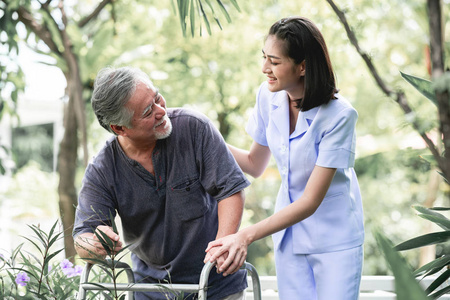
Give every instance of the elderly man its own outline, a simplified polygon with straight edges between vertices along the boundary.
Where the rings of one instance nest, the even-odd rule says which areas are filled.
[[[119,214],[122,223],[124,243],[131,244],[131,259],[137,282],[171,283],[198,283],[208,242],[238,231],[245,201],[243,189],[250,184],[239,168],[218,131],[205,116],[193,111],[179,108],[167,109],[165,99],[153,85],[148,76],[139,69],[125,67],[116,69],[106,68],[100,71],[96,79],[92,100],[92,106],[99,122],[104,128],[114,134],[87,167],[80,193],[73,234],[77,251],[81,258],[104,258],[107,254],[93,232],[100,229],[116,242],[117,250],[122,248],[120,237],[112,231],[110,217]],[[227,277],[211,272],[207,299],[243,299],[246,286],[246,274],[244,270]],[[163,293],[136,293],[136,299],[167,299]]]

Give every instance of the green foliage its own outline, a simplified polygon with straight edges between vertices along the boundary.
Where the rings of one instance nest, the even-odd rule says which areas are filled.
[[[376,230],[374,234],[378,243],[382,249],[386,258],[395,277],[395,289],[397,293],[397,300],[423,300],[428,299],[419,284],[412,275],[411,271],[403,257],[400,256],[399,253],[394,250],[393,251],[392,242],[383,235],[381,230]]]
[[[404,239],[405,232],[409,234],[413,234],[422,231],[422,225],[414,220],[415,216],[411,211],[411,206],[418,203],[422,203],[427,196],[427,190],[423,187],[427,186],[432,171],[430,163],[420,157],[428,153],[426,149],[412,149],[398,150],[392,147],[383,151],[357,158],[355,169],[361,189],[365,218],[365,233],[371,232],[377,228],[383,227],[383,232],[393,240],[397,241]],[[387,275],[388,267],[385,263],[377,243],[373,235],[366,234],[364,253],[364,273],[368,275]],[[413,266],[419,263],[418,252],[411,252],[406,255]]]
[[[105,259],[102,257],[98,257],[97,254],[86,248],[82,245],[78,243],[78,247],[84,248],[88,252],[90,253],[90,257],[82,257],[81,259],[85,260],[89,263],[94,264],[102,270],[107,276],[100,279],[103,281],[88,281],[92,284],[96,285],[99,291],[95,294],[97,295],[101,294],[105,299],[124,300],[125,296],[124,292],[120,292],[117,287],[120,282],[120,276],[126,272],[130,268],[128,264],[120,262],[129,254],[129,249],[133,244],[129,244],[118,251],[114,250],[117,242],[112,240],[103,231],[92,228],[93,231],[97,240],[101,243],[107,254]],[[171,288],[171,284],[170,273],[168,273],[168,278],[167,282],[161,283],[158,287],[160,293],[169,300],[181,300],[187,297],[183,292],[177,291]],[[106,219],[111,223],[111,229],[118,235],[118,229],[111,211]],[[94,215],[100,220],[105,220],[104,213],[93,210]],[[109,283],[112,281],[114,287],[110,289],[102,283]],[[106,222],[105,225],[110,226]],[[132,283],[126,282],[129,284],[134,284]]]
[[[423,235],[410,239],[394,247],[389,242],[380,232],[376,233],[378,243],[382,248],[385,257],[394,273],[396,284],[396,290],[398,299],[436,299],[450,291],[450,286],[442,286],[450,277],[450,256],[447,251],[441,256],[419,268],[413,274],[406,266],[406,262],[400,259],[399,254],[395,251],[402,251],[424,247],[429,245],[446,244],[450,239],[450,220],[444,215],[441,212],[450,210],[450,208],[444,207],[430,209],[420,206],[412,206],[419,212],[419,216],[427,220],[432,222],[444,230]],[[434,103],[439,109],[439,105],[436,100],[436,91],[432,86],[432,82],[413,76],[401,73],[403,78],[408,81],[411,85],[423,95]],[[414,277],[424,277],[435,274],[439,274],[438,278],[434,280],[432,284],[424,292]],[[440,172],[440,173],[448,184],[448,179]],[[424,295],[430,296],[428,298]]]
[[[447,243],[450,239],[450,221],[447,217],[437,211],[449,211],[450,208],[434,208],[428,209],[421,206],[413,206],[419,212],[419,216],[434,223],[445,230],[428,234],[427,234],[413,238],[395,246],[394,250],[403,251],[423,247],[429,245],[440,244]],[[436,279],[434,281],[426,291],[429,296],[433,299],[435,299],[444,294],[450,291],[450,286],[442,287],[442,284],[450,278],[450,273],[448,268],[450,265],[450,257],[448,253],[445,254],[417,269],[413,274],[415,277],[424,277],[440,273],[440,276]]]
[[[352,102],[359,114],[357,128],[358,138],[356,167],[364,202],[367,229],[382,224],[389,235],[397,241],[406,232],[417,232],[421,229],[410,210],[411,205],[423,202],[430,166],[419,159],[419,155],[425,156],[425,150],[405,151],[399,144],[411,131],[395,103],[386,99],[380,92],[343,34],[342,26],[324,1],[239,1],[240,14],[236,14],[231,1],[222,1],[234,20],[222,28],[212,23],[210,36],[205,35],[187,39],[182,38],[177,3],[172,0],[173,12],[166,1],[142,0],[114,1],[114,10],[109,6],[95,21],[80,29],[76,23],[97,4],[93,1],[67,1],[69,17],[68,31],[77,54],[84,88],[84,98],[88,104],[93,81],[98,70],[107,65],[135,65],[147,71],[168,101],[168,106],[190,106],[202,111],[215,121],[228,142],[239,147],[250,147],[251,141],[244,129],[255,100],[255,90],[265,78],[260,70],[261,48],[270,25],[279,18],[290,15],[301,15],[309,17],[318,25],[325,36],[342,94]],[[428,39],[427,20],[423,1],[379,0],[345,1],[349,18],[372,59],[376,62],[380,72],[395,88],[402,88],[407,84],[398,74],[399,69],[411,74],[425,74],[425,50]],[[49,195],[47,179],[42,181],[39,170],[43,166],[34,166],[26,178],[20,173],[7,196],[20,203],[29,198],[20,213],[25,216],[31,214],[29,203],[39,202],[41,212],[59,201],[54,194]],[[251,223],[259,221],[272,213],[279,182],[276,169],[270,169],[264,177],[258,179],[247,189],[245,222]],[[269,238],[249,247],[249,259],[262,274],[274,275],[272,246]],[[373,236],[368,234],[365,243],[365,274],[386,274],[387,270]],[[413,89],[405,91],[425,121],[434,122],[436,108]],[[91,125],[89,145],[91,155],[102,146],[106,137],[94,118],[89,105],[87,111]],[[221,23],[227,22],[217,3],[210,0]],[[60,69],[67,72],[63,60],[50,54]],[[197,33],[204,24],[197,14],[194,26]],[[210,21],[215,22],[208,5],[203,1],[205,11]],[[19,36],[7,33],[8,43],[17,43]],[[185,19],[187,34],[193,28],[189,26],[192,9]],[[79,168],[76,186],[80,186],[84,168]],[[21,3],[29,4],[36,1],[13,1],[9,10]],[[30,47],[35,45],[36,36],[28,33]],[[11,101],[3,104],[4,110],[15,107]],[[15,20],[10,21],[8,30],[16,30]],[[362,137],[373,137],[374,142],[363,142]],[[408,259],[417,260],[415,254],[407,253]],[[448,42],[445,50],[450,58]],[[43,194],[36,186],[46,189]],[[6,6],[0,1],[0,9]],[[435,128],[432,123],[426,128]],[[368,145],[374,148],[366,151]],[[53,180],[51,186],[56,190]]]
[[[79,265],[74,266],[68,259],[64,259],[57,263],[60,253],[64,250],[56,245],[63,237],[63,233],[57,230],[58,220],[47,233],[38,226],[34,225],[29,226],[33,233],[33,238],[23,237],[35,250],[36,254],[24,249],[24,243],[14,249],[9,257],[0,253],[0,299],[17,299],[30,300],[41,299],[45,300],[76,299],[81,275],[83,267]],[[99,259],[100,273],[96,269],[92,273],[91,280],[101,283],[110,282],[114,278],[115,283],[123,271],[116,272],[119,264],[119,259],[106,261]],[[112,299],[110,294],[114,294],[114,299],[124,299],[125,295],[120,294],[116,291],[99,291],[91,293],[92,299],[97,299],[102,296],[106,299]],[[109,245],[111,241],[103,241]]]
[[[53,249],[58,241],[64,237],[57,229],[58,222],[55,222],[48,234],[39,227],[35,225],[29,226],[34,234],[33,238],[23,237],[37,250],[38,256],[32,253],[24,250],[22,244],[14,250],[8,259],[4,254],[0,255],[0,274],[2,279],[0,282],[0,299],[53,299],[57,300],[62,299],[75,299],[75,293],[77,289],[79,278],[77,277],[81,272],[82,268],[79,266],[74,267],[68,260],[63,260],[59,265],[52,262],[63,249]]]
[[[18,53],[18,40],[10,37],[16,37],[17,31],[16,26],[18,22],[17,16],[15,16],[11,7],[3,2],[0,2],[0,122],[5,114],[11,115],[16,117],[16,110],[19,94],[24,91],[25,85],[23,77],[24,75],[22,70],[15,60]],[[0,154],[0,175],[5,174],[5,157]],[[0,147],[3,143],[0,136]]]
[[[48,172],[53,172],[53,144],[53,124],[41,124],[43,125],[30,126],[14,128],[12,132],[12,147],[13,159],[15,162],[15,169],[17,170],[23,167],[31,160],[39,164],[42,170]]]
[[[424,96],[428,99],[432,101],[436,106],[438,106],[436,98],[434,91],[432,87],[432,82],[427,80],[400,72],[402,77],[413,86]]]
[[[187,26],[187,18],[190,22],[191,34],[194,38],[196,26],[195,21],[197,15],[200,19],[199,24],[199,35],[202,36],[202,20],[207,30],[209,35],[211,35],[211,29],[210,22],[208,16],[210,14],[220,28],[222,30],[222,26],[216,12],[217,5],[223,15],[226,19],[228,23],[231,23],[231,18],[229,14],[227,9],[224,4],[221,0],[176,0],[177,4],[178,12],[180,20],[181,28],[184,36],[186,36]],[[238,3],[234,0],[230,0],[231,3],[239,12],[240,10]]]
[[[443,93],[450,93],[450,72],[448,69],[442,76],[436,79],[435,80],[432,85],[432,87],[436,92]]]

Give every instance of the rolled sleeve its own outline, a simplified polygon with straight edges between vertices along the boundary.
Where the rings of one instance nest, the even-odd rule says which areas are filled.
[[[258,126],[258,122],[256,119],[259,117],[255,115],[257,114],[252,114],[254,115],[250,118],[246,128],[246,132],[252,137],[254,141],[261,145],[265,146],[269,146],[268,145],[266,137],[265,129],[263,126],[262,128]]]
[[[268,146],[268,142],[266,136],[266,123],[263,118],[267,118],[269,106],[261,103],[263,99],[267,99],[267,89],[263,83],[260,87],[256,97],[256,103],[253,109],[252,114],[250,117],[246,127],[246,131],[253,139],[257,143],[264,146]]]
[[[331,168],[350,168],[354,166],[355,158],[355,150],[356,138],[355,127],[358,116],[356,110],[349,108],[342,111],[334,119],[329,128],[324,134],[319,146],[318,157],[316,163],[319,166]]]
[[[201,170],[200,180],[206,191],[218,201],[225,199],[251,185],[239,167],[218,130],[211,122],[205,122],[202,130],[198,136],[202,140],[198,144],[199,148],[196,155],[201,155],[197,160]]]

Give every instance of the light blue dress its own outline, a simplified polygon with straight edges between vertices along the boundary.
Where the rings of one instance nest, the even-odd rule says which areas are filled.
[[[278,232],[273,235],[274,246],[277,251],[285,238],[291,240],[293,254],[314,254],[338,251],[354,248],[362,245],[364,240],[363,213],[361,197],[358,182],[353,168],[355,159],[355,146],[356,140],[355,127],[358,115],[350,103],[339,94],[334,95],[338,98],[328,103],[305,112],[299,112],[297,123],[293,133],[289,135],[289,103],[287,93],[283,91],[273,93],[269,91],[266,82],[261,85],[256,98],[256,104],[246,129],[256,143],[269,147],[276,161],[282,181],[277,198],[275,211],[279,211],[301,197],[314,167],[318,166],[337,169],[336,173],[329,189],[322,203],[312,216],[292,226],[286,235],[286,230]],[[277,271],[282,270],[283,266],[277,266]]]

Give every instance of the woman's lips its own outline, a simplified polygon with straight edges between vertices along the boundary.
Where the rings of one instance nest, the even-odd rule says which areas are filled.
[[[272,83],[276,81],[276,78],[270,77],[267,78],[267,79],[269,83]]]

